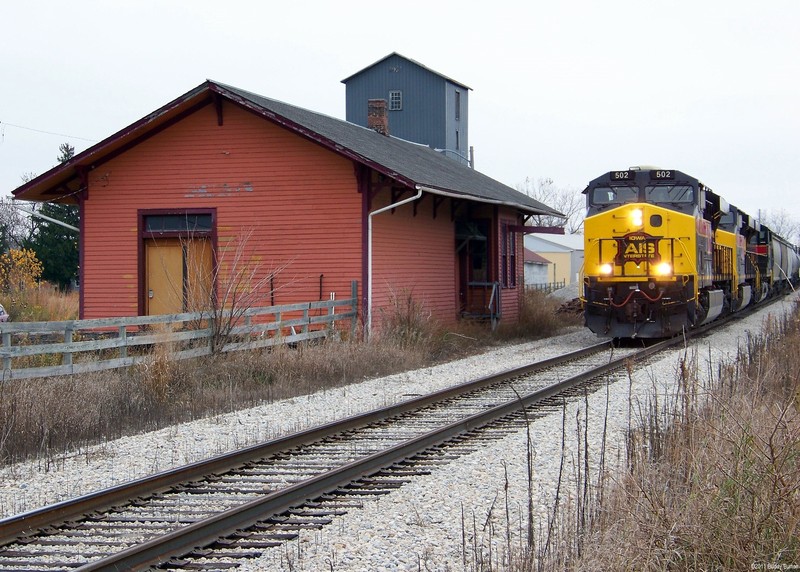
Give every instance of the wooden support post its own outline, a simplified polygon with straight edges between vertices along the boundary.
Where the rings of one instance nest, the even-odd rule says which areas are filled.
[[[65,327],[64,338],[64,344],[71,344],[73,341],[73,327],[71,324]],[[71,351],[65,351],[62,355],[62,365],[72,365],[73,361],[73,355]]]
[[[120,346],[119,351],[119,358],[127,358],[128,355],[127,350],[127,327],[123,325],[119,327],[119,339],[123,342]]]
[[[350,334],[352,340],[356,334],[358,319],[358,298],[357,300],[358,292],[358,283],[355,279],[351,283],[351,307],[353,315],[351,319],[351,327]]]
[[[9,349],[12,347],[12,336],[11,332],[3,332],[3,347]],[[3,357],[3,369],[9,373],[12,368],[12,357]]]

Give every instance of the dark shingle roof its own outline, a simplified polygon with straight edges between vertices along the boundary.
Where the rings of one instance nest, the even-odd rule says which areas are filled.
[[[338,146],[364,159],[365,163],[411,186],[421,187],[427,192],[490,203],[509,205],[531,214],[562,214],[524,194],[456,161],[449,158],[427,146],[380,134],[370,129],[332,117],[314,112],[227,85],[210,82],[221,95],[237,98],[256,107],[254,111],[263,113],[274,119],[278,116],[287,121],[292,127],[307,130],[312,137],[321,136],[329,145]]]
[[[507,205],[529,214],[561,214],[522,193],[443,155],[426,146],[387,136],[351,123],[209,80],[79,154],[12,191],[16,198],[37,201],[76,202],[75,195],[82,190],[85,173],[197,109],[208,104],[209,99],[228,99],[267,119],[283,126],[334,151],[372,168],[412,188],[430,193],[486,203]]]

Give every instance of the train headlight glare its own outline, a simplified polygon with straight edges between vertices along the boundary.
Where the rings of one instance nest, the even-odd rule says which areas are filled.
[[[643,222],[643,213],[642,209],[635,208],[631,212],[631,222],[633,226],[638,227],[642,226]]]
[[[666,262],[662,262],[657,264],[655,268],[655,273],[660,276],[667,276],[672,274],[672,267],[670,263]]]
[[[613,271],[613,267],[610,263],[605,263],[600,265],[599,270],[600,274],[605,276],[609,276],[611,275]]]

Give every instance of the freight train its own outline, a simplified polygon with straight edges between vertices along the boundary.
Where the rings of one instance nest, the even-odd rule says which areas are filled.
[[[794,288],[800,277],[800,256],[796,247],[751,216],[726,201],[697,179],[680,171],[648,167],[633,167],[627,170],[610,172],[591,181],[585,190],[587,214],[584,224],[585,241],[582,297],[586,327],[599,335],[617,338],[658,338],[669,337]]]

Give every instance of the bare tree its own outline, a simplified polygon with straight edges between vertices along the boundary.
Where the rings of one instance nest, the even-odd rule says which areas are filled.
[[[762,222],[774,232],[791,242],[797,245],[800,240],[800,221],[794,218],[785,210],[782,209],[778,211],[760,211],[759,216]]]
[[[531,224],[538,226],[546,226],[563,227],[565,232],[569,234],[581,233],[583,226],[583,221],[585,214],[585,201],[580,191],[573,188],[558,187],[551,178],[541,178],[535,181],[528,176],[523,182],[517,185],[517,190],[554,209],[564,214],[566,218],[557,217],[552,215],[534,215],[531,219]]]
[[[235,327],[243,324],[246,312],[251,308],[269,306],[276,291],[289,287],[295,282],[291,279],[283,281],[280,287],[274,287],[274,279],[291,264],[292,260],[287,260],[272,266],[265,265],[252,246],[253,228],[242,231],[222,244],[216,257],[210,250],[210,243],[206,241],[197,241],[200,249],[187,262],[188,281],[187,302],[189,311],[202,313],[205,319],[209,319],[212,330],[212,352],[221,351]],[[180,299],[183,295],[184,286],[182,281],[178,284],[171,284],[176,298]],[[184,239],[182,243],[183,250],[191,252],[191,239]],[[208,264],[202,263],[207,258]]]
[[[33,236],[35,229],[31,217],[25,214],[16,207],[11,197],[0,198],[0,252],[5,252],[9,249],[18,249],[24,246]]]

